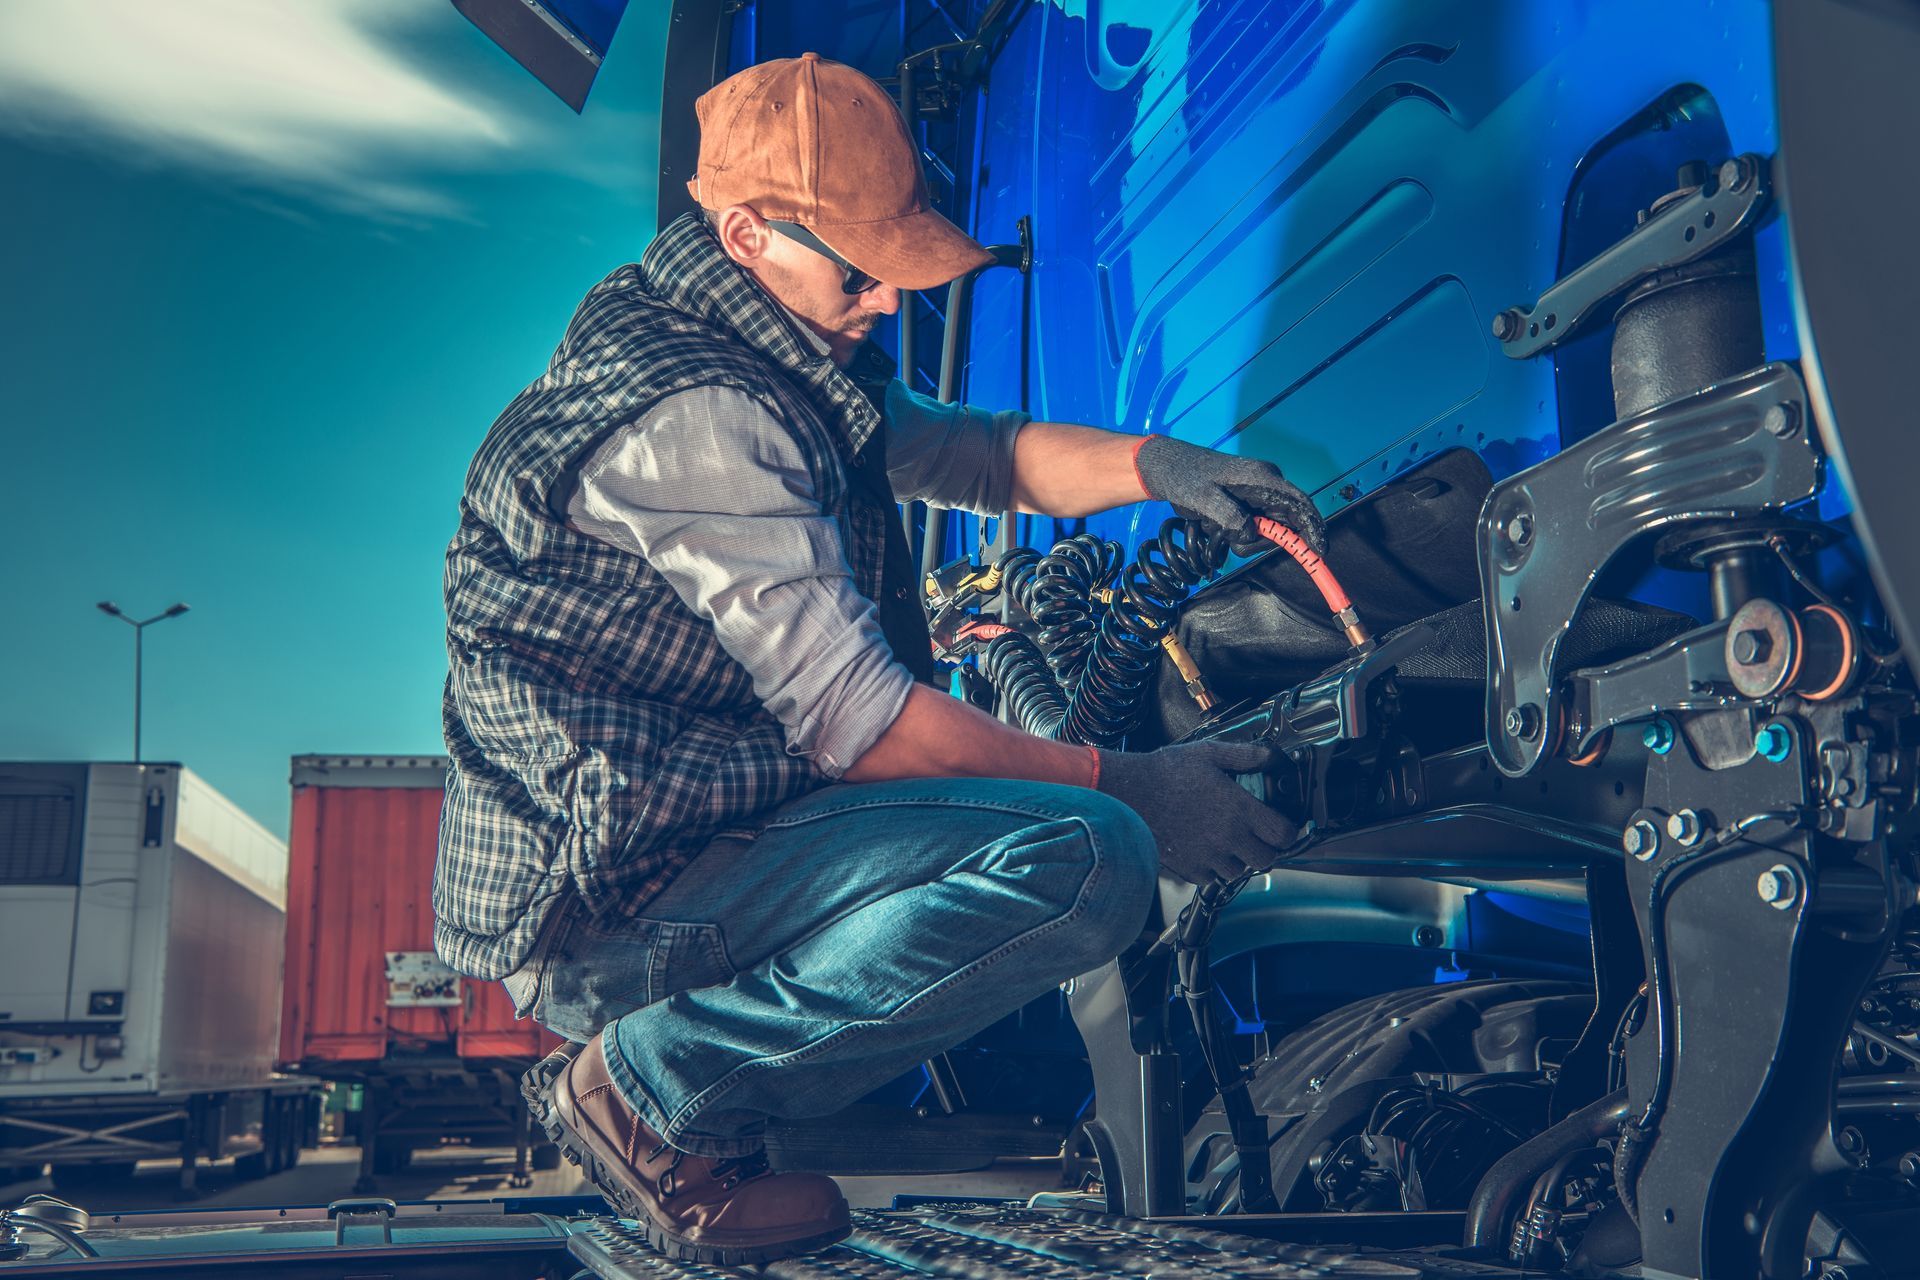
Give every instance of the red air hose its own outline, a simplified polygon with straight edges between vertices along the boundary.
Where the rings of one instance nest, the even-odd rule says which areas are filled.
[[[1348,595],[1322,557],[1294,530],[1270,518],[1256,517],[1255,526],[1260,534],[1286,551],[1307,574],[1340,624],[1355,651],[1364,653],[1372,650],[1374,642],[1359,618]]]

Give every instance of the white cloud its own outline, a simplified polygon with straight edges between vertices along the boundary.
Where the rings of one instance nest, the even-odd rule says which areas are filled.
[[[466,26],[445,0],[293,0],[54,0],[48,4],[5,0],[0,5],[0,130],[62,138],[85,137],[149,159],[183,163],[370,213],[418,217],[457,214],[455,203],[433,186],[432,175],[495,168],[510,161],[532,131],[476,91],[442,83],[398,49],[399,24],[441,21]]]

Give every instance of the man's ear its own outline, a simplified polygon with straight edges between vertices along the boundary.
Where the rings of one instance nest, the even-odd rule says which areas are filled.
[[[751,268],[760,264],[767,254],[774,232],[754,209],[745,204],[735,204],[708,215],[716,236],[723,249],[731,259],[743,266]]]

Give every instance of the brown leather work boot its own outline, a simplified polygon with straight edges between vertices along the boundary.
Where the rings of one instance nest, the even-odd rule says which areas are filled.
[[[598,1036],[583,1047],[562,1049],[526,1073],[522,1087],[535,1116],[550,1137],[623,1214],[643,1224],[650,1242],[667,1257],[725,1266],[760,1263],[826,1248],[850,1235],[849,1209],[835,1181],[823,1175],[769,1170],[764,1152],[745,1157],[712,1159],[677,1151],[627,1107],[610,1079]]]

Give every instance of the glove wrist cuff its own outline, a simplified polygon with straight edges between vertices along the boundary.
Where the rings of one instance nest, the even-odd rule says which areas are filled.
[[[1143,493],[1150,498],[1157,497],[1141,469],[1139,460],[1141,451],[1156,437],[1150,434],[1142,437],[1134,446],[1130,455],[1133,471]]]

